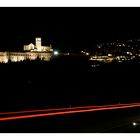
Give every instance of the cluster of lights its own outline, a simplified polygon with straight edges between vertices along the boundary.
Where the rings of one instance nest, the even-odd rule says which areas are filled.
[[[92,56],[91,55],[90,60],[93,60],[105,62],[112,62],[113,60],[117,60],[119,62],[130,60],[132,60],[136,58],[137,57],[130,52],[125,52],[130,55],[128,56],[123,55],[117,56],[112,56],[112,54],[109,54],[105,56],[96,56],[98,55]],[[140,57],[140,54],[138,54],[136,55]]]
[[[80,52],[86,55],[89,55],[89,53],[84,51],[82,51]]]
[[[130,52],[125,52],[129,55],[134,55]]]
[[[112,54],[108,54],[107,56],[92,56],[91,55],[90,60],[94,60],[104,62],[112,62],[113,60]]]

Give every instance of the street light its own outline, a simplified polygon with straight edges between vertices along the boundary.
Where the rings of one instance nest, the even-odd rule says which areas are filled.
[[[58,55],[59,54],[58,51],[54,51],[54,55]]]
[[[133,122],[133,126],[136,126],[136,124],[137,123]]]

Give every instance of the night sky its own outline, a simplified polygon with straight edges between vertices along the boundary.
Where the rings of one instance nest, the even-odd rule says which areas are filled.
[[[63,8],[59,7],[55,8],[50,7],[38,8],[5,8],[0,7],[0,39],[1,43],[0,48],[2,50],[22,50],[24,44],[34,43],[34,37],[42,37],[43,45],[46,45],[51,43],[54,49],[67,50],[71,49],[76,50],[89,47],[94,47],[97,40],[105,40],[103,41],[122,39],[140,38],[140,8],[106,8],[108,7],[102,8],[96,7],[86,8],[88,7],[81,8],[77,8],[67,7]]]

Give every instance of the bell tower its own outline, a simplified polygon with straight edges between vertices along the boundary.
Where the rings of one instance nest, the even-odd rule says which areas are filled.
[[[36,42],[35,40],[36,43],[36,47],[38,51],[41,51],[41,38],[36,38]]]

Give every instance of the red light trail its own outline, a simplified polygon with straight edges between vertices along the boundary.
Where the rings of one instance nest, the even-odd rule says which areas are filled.
[[[93,106],[82,106],[67,108],[57,108],[47,109],[33,110],[25,110],[21,111],[7,112],[1,112],[0,115],[5,115],[20,114],[28,113],[39,112],[45,112],[49,111],[47,112],[52,111],[66,110],[81,109],[87,108],[91,108],[106,107],[117,106],[132,105],[140,104],[140,103],[130,103],[128,104],[115,104],[107,105]]]
[[[86,106],[80,107],[64,108],[49,109],[39,110],[32,110],[24,111],[10,112],[0,113],[0,115],[4,115],[5,113],[5,115],[20,114],[20,115],[4,117],[0,117],[0,121],[12,120],[23,119],[39,117],[43,117],[59,115],[71,114],[78,113],[90,112],[99,111],[107,110],[122,109],[136,107],[140,107],[140,103],[133,103],[129,104],[114,104],[110,105],[94,106]],[[33,114],[29,114],[30,113],[35,113]],[[26,114],[27,112],[28,114]]]

